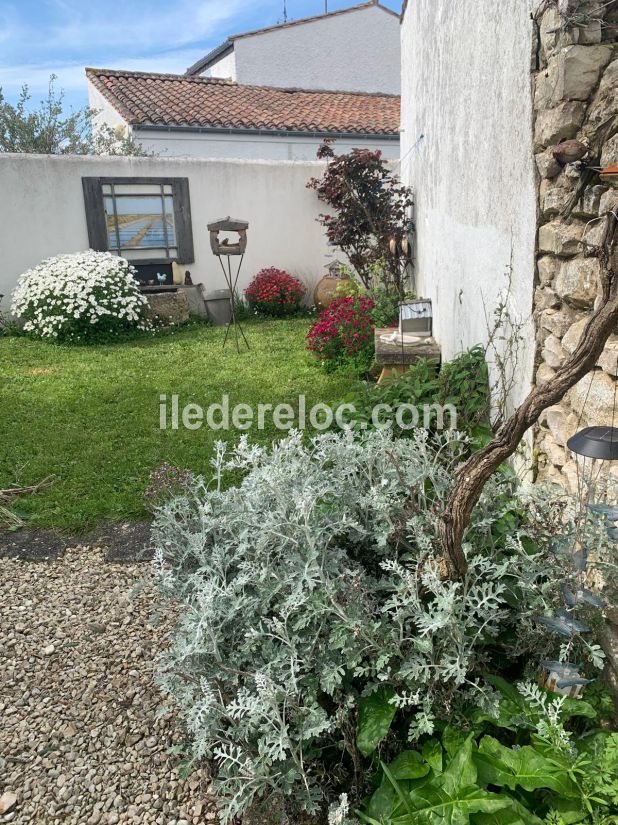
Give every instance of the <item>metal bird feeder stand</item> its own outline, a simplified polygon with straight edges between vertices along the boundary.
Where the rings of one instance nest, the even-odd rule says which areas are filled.
[[[247,236],[248,222],[243,220],[235,219],[228,217],[212,222],[207,226],[210,234],[210,244],[214,255],[218,258],[230,293],[231,309],[231,316],[226,328],[223,346],[225,347],[231,327],[234,327],[237,350],[240,354],[240,336],[249,350],[249,345],[241,325],[236,316],[236,289],[247,243]],[[227,238],[220,240],[219,232],[233,232],[238,234],[238,241],[231,244]],[[234,274],[231,257],[240,257],[238,265]],[[227,267],[224,263],[224,258],[227,262]]]

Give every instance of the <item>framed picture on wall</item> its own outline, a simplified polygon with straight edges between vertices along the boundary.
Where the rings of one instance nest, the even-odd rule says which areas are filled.
[[[170,264],[174,261],[184,264],[193,263],[194,255],[188,178],[96,177],[83,177],[82,181],[90,248],[100,251],[108,251],[123,257],[135,265]]]

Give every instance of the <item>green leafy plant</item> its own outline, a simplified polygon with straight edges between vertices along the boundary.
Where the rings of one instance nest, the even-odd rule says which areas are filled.
[[[367,372],[373,360],[374,352],[374,340],[372,314],[374,307],[373,301],[364,295],[336,298],[321,313],[307,334],[307,347],[322,363],[328,371],[341,367],[354,370],[363,374]]]
[[[147,151],[129,134],[122,130],[116,130],[106,124],[94,126],[97,110],[82,108],[69,112],[65,112],[63,91],[57,92],[55,88],[56,74],[49,77],[47,96],[36,109],[30,108],[31,96],[28,86],[24,85],[15,104],[6,101],[0,86],[0,152],[51,154],[108,155],[141,156],[154,154]]]
[[[399,309],[401,298],[398,294],[390,292],[383,288],[379,287],[375,287],[367,292],[374,304],[371,315],[375,327],[386,327],[397,326],[399,322]]]
[[[298,279],[284,271],[271,267],[260,270],[254,277],[245,291],[245,296],[250,308],[254,313],[269,317],[283,317],[295,314],[299,311],[302,299],[306,291],[305,285]]]
[[[591,705],[549,693],[531,685],[521,685],[518,689],[498,677],[487,678],[502,691],[500,697],[488,714],[473,708],[467,719],[468,729],[443,726],[440,738],[427,739],[418,750],[402,750],[390,764],[380,763],[375,790],[356,815],[364,825],[405,825],[455,823],[459,825],[541,825],[542,820],[548,823],[616,823],[618,815],[618,732],[589,729],[577,736],[565,727],[570,719],[584,717],[593,724],[597,715]],[[370,720],[359,716],[358,737],[364,737],[366,725],[373,731]],[[389,732],[382,727],[382,740]]]
[[[457,428],[479,438],[483,438],[488,431],[489,387],[487,368],[482,347],[474,347],[442,365],[439,373],[434,363],[426,359],[421,359],[411,366],[400,378],[378,385],[368,383],[347,394],[334,408],[347,404],[353,405],[355,412],[345,415],[346,422],[355,429],[370,429],[374,427],[373,410],[379,405],[387,405],[393,412],[381,414],[380,423],[391,427],[397,436],[409,435],[412,430],[399,428],[394,411],[401,405],[409,404],[427,408],[428,418],[423,424],[430,427],[435,426],[439,410],[433,405],[452,405],[456,412]]]
[[[150,330],[152,325],[145,315],[146,301],[134,276],[136,271],[126,260],[110,253],[88,251],[81,253],[62,255],[48,259],[20,276],[12,301],[12,313],[23,320],[23,331],[37,338],[47,338],[63,343],[84,343],[112,339]]]

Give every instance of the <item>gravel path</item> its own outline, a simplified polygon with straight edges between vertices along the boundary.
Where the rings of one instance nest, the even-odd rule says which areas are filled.
[[[150,624],[153,597],[149,564],[117,564],[104,561],[104,550],[84,546],[71,549],[51,562],[30,562],[7,558],[0,560],[0,811],[10,806],[0,817],[0,823],[44,825],[88,825],[126,823],[169,825],[196,825],[217,819],[206,773],[195,771],[187,781],[180,780],[175,768],[179,757],[169,755],[169,747],[183,740],[169,715],[156,720],[162,697],[152,681],[153,663],[171,623],[169,614],[156,628]]]

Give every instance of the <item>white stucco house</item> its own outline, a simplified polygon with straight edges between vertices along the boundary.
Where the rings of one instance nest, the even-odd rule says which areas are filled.
[[[400,45],[399,16],[376,0],[370,0],[362,4],[320,15],[282,23],[278,25],[231,36],[187,70],[187,75],[228,79],[241,84],[400,94]]]
[[[398,95],[374,92],[308,89],[247,84],[213,77],[175,75],[88,68],[86,72],[89,90],[90,106],[97,111],[99,121],[129,133],[147,150],[165,158],[182,157],[258,160],[314,160],[319,146],[325,138],[334,139],[339,153],[355,148],[379,149],[387,159],[398,159],[399,153],[400,99]]]
[[[490,317],[511,277],[511,300],[520,318],[531,318],[535,276],[536,188],[532,133],[531,61],[534,48],[530,0],[415,0],[404,5],[402,21],[402,179],[415,190],[415,202],[417,290],[433,302],[435,332],[445,359],[488,338],[484,304]],[[529,322],[512,399],[519,402],[529,388],[533,372],[534,330]]]

